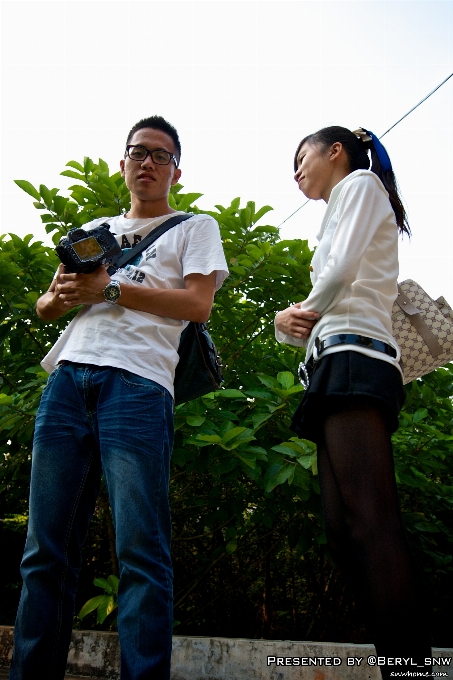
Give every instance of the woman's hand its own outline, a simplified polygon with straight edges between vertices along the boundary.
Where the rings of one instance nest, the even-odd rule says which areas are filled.
[[[313,327],[318,320],[320,315],[316,312],[300,310],[300,302],[278,313],[275,318],[275,324],[277,329],[282,333],[300,339],[307,339],[309,336]]]

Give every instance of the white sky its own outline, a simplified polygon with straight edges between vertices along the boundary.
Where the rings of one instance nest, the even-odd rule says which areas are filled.
[[[16,178],[63,189],[74,182],[59,175],[67,161],[102,157],[116,170],[129,128],[142,117],[160,113],[177,127],[182,141],[182,179],[186,191],[204,192],[197,205],[210,210],[216,204],[228,205],[235,196],[275,207],[263,220],[276,226],[305,201],[293,180],[292,163],[295,148],[302,137],[326,125],[363,126],[380,135],[453,71],[453,3],[449,1],[370,1],[366,0],[272,1],[160,1],[2,2],[3,97],[2,102],[2,232],[32,233],[39,239],[47,238],[31,199],[12,183]],[[410,244],[405,238],[400,250],[401,278],[415,278],[432,296],[444,295],[453,305],[453,209],[453,78],[384,138],[408,209],[413,238]],[[311,202],[281,228],[283,238],[307,238],[313,246],[325,204]]]

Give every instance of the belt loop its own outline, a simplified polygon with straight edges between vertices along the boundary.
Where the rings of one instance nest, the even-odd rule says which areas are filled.
[[[313,349],[313,358],[314,362],[317,362],[319,358],[319,348],[321,343],[320,342],[319,336],[317,337],[316,337]]]

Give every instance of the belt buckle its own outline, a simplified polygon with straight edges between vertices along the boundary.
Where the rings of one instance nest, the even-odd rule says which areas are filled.
[[[306,390],[309,388],[310,380],[309,374],[306,365],[302,360],[299,364],[298,369],[298,375],[300,383],[303,385]]]

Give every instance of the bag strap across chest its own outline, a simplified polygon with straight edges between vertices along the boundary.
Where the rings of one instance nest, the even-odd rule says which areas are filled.
[[[113,265],[107,269],[107,273],[111,276],[117,272],[121,268],[132,260],[167,231],[180,223],[194,216],[191,212],[183,215],[177,215],[168,219],[163,223],[154,229],[143,239],[136,244],[133,248],[129,250]]]

